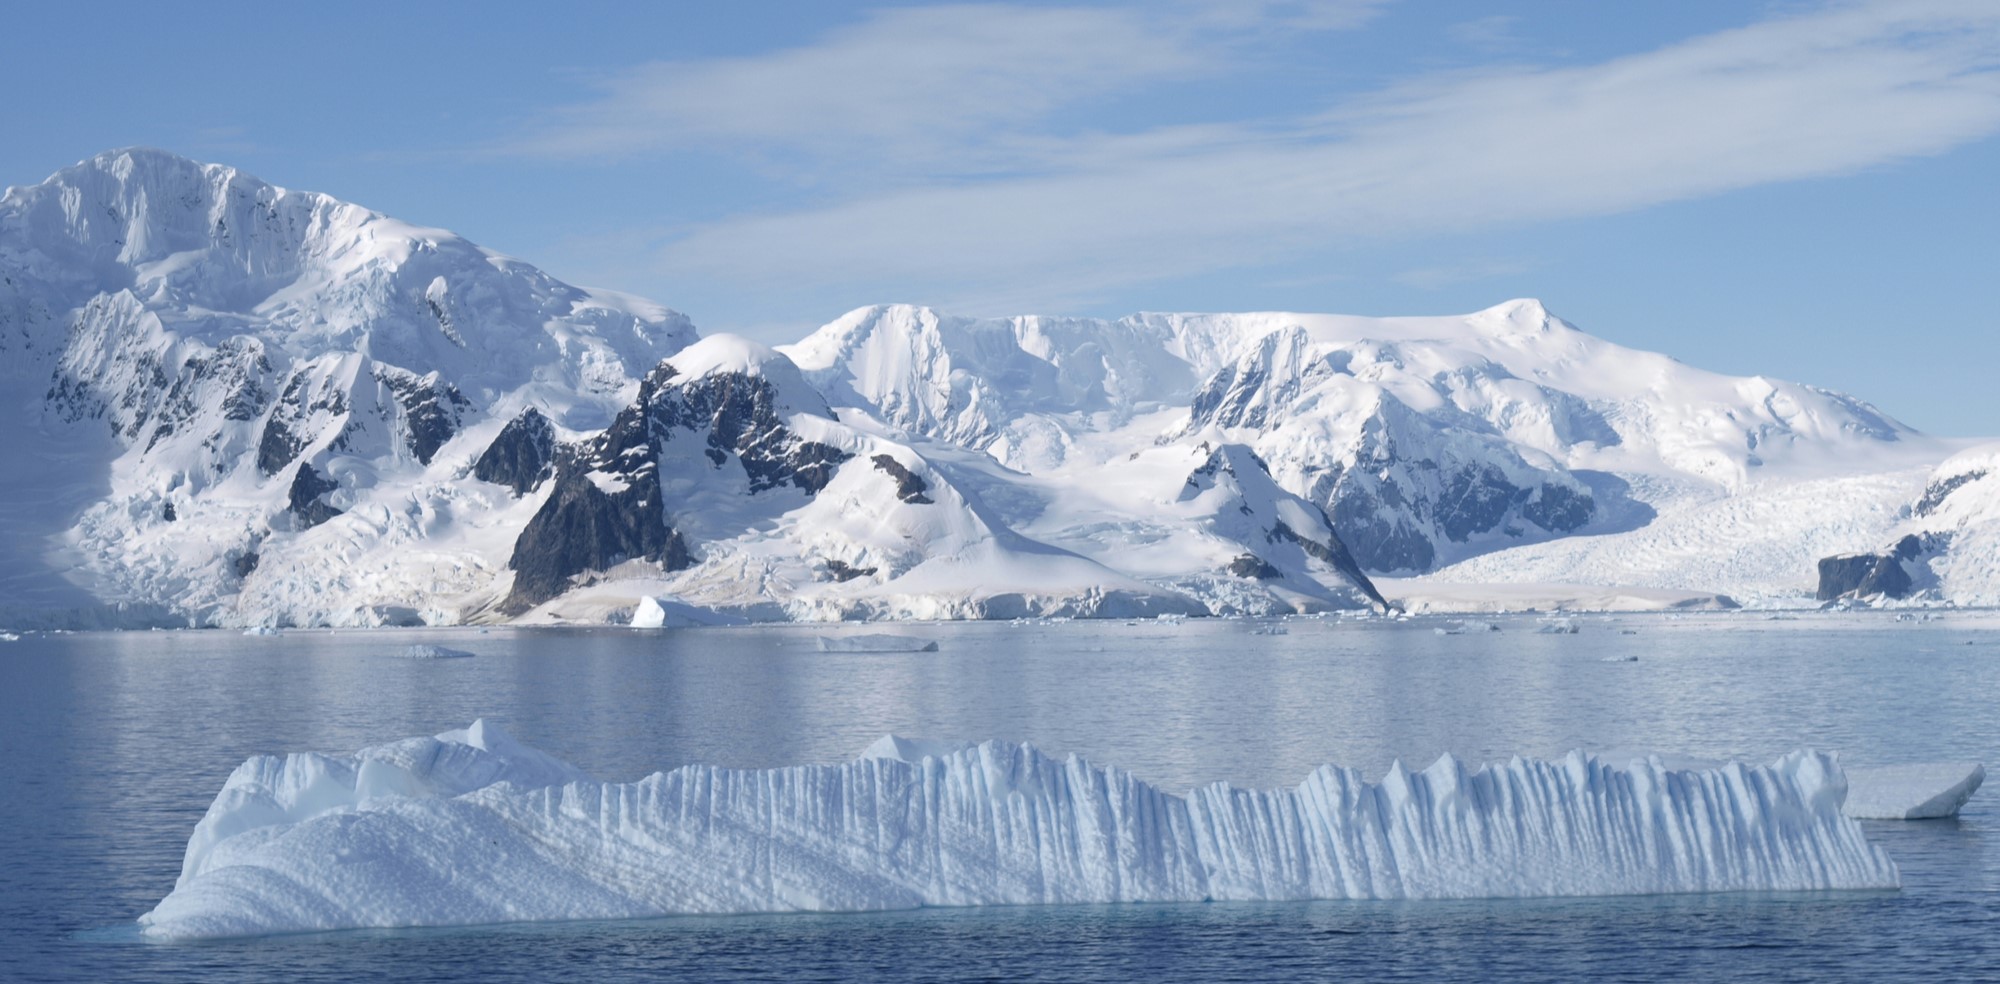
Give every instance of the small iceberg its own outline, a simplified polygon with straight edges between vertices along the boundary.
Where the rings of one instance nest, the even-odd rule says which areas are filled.
[[[1549,761],[1522,758],[1471,769],[1448,755],[1420,772],[1395,764],[1379,782],[1337,765],[1320,766],[1295,787],[1256,791],[1218,782],[1175,795],[1124,771],[1002,740],[971,744],[886,737],[850,763],[754,770],[688,765],[626,783],[600,782],[480,721],[463,730],[330,756],[308,753],[252,757],[231,774],[190,837],[177,885],[138,925],[147,938],[180,939],[342,929],[656,917],[675,914],[885,910],[944,906],[1338,899],[1463,899],[1898,888],[1898,868],[1839,807],[1847,784],[1833,756],[1799,750],[1770,763],[1677,771],[1652,758],[1620,766],[1577,752]]]
[[[259,625],[244,629],[241,635],[259,637],[276,636],[281,635],[281,630],[271,626],[263,626]]]
[[[1850,818],[1908,820],[1953,817],[1983,782],[1985,771],[1980,763],[1929,763],[1879,767],[1856,767],[1847,769],[1848,794],[1842,811]]]
[[[1567,618],[1544,620],[1538,624],[1535,630],[1537,634],[1564,635],[1574,635],[1580,633],[1580,626],[1575,620]]]
[[[738,625],[745,624],[747,619],[729,615],[674,599],[648,596],[641,599],[635,607],[629,625],[634,628],[679,628]]]
[[[1501,631],[1500,625],[1496,623],[1476,620],[1459,620],[1434,629],[1437,635],[1481,634]]]
[[[471,652],[429,644],[417,644],[407,647],[398,654],[401,658],[416,660],[428,660],[470,658],[476,655]]]
[[[816,640],[819,651],[839,653],[881,653],[936,652],[939,648],[937,641],[913,637],[882,633],[834,636],[820,635]]]
[[[1612,663],[1629,663],[1638,661],[1639,657],[1634,654],[1616,654],[1608,656],[1602,657],[1599,662]]]
[[[1282,636],[1289,635],[1289,629],[1282,625],[1265,625],[1252,628],[1250,635],[1269,636]]]

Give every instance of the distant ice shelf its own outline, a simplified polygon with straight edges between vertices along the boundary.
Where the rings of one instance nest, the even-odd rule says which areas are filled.
[[[745,770],[690,765],[628,783],[603,783],[478,721],[466,730],[364,749],[352,755],[257,756],[236,769],[192,834],[177,887],[139,923],[152,939],[218,937],[321,930],[661,916],[666,914],[868,910],[1002,904],[1338,899],[1417,899],[1897,888],[1898,869],[1840,810],[1846,783],[1831,756],[1801,750],[1768,765],[1676,772],[1651,759],[1620,768],[1577,752],[1555,762],[1519,759],[1470,771],[1449,756],[1416,773],[1397,765],[1378,783],[1351,769],[1323,765],[1292,790],[1252,791],[1218,783],[1173,796],[1125,772],[999,740],[964,746],[888,738],[848,764]]]

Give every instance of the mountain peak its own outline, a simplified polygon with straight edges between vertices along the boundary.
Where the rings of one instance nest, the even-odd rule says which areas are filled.
[[[672,367],[680,381],[690,381],[717,376],[740,376],[762,380],[770,385],[778,400],[779,406],[789,412],[806,412],[819,416],[828,416],[831,412],[821,394],[806,381],[797,365],[783,353],[759,342],[736,335],[720,333],[704,337],[666,359],[665,364]]]
[[[706,336],[667,359],[681,375],[692,377],[723,374],[762,376],[789,374],[796,375],[797,369],[785,355],[764,344],[741,336],[725,333],[719,333]]]
[[[104,178],[123,184],[141,176],[160,175],[205,176],[212,172],[225,172],[234,177],[240,173],[223,165],[204,163],[154,147],[132,146],[104,151],[57,170],[37,185],[9,186],[6,197],[14,198],[41,187],[57,186],[82,188]]]
[[[1519,298],[1506,301],[1470,315],[1466,319],[1475,326],[1497,334],[1530,335],[1546,334],[1558,328],[1568,328],[1568,324],[1550,313],[1539,299]]]

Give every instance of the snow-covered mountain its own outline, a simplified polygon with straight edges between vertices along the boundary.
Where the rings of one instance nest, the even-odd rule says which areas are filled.
[[[786,350],[835,405],[854,407],[907,438],[956,445],[1057,488],[1103,486],[1160,447],[1239,444],[1253,451],[1279,487],[1321,508],[1363,567],[1374,573],[1454,575],[1453,565],[1475,563],[1485,581],[1519,580],[1505,569],[1524,547],[1598,544],[1642,568],[1650,558],[1608,546],[1699,504],[1739,503],[1805,483],[1926,468],[1951,451],[1852,397],[1796,383],[1718,375],[1589,336],[1525,299],[1459,318],[1368,318],[1307,314],[1143,315],[1116,320],[955,318],[921,307],[885,306],[854,311]],[[1019,518],[1029,532],[1060,543],[1103,517],[1075,517],[1049,494]],[[1815,543],[1802,543],[1777,562],[1785,571],[1767,594],[1810,595]],[[1851,508],[1830,502],[1831,509],[1770,530],[1787,538],[1851,524]],[[1563,570],[1537,569],[1540,580],[1630,583],[1619,569]],[[1662,587],[1718,589],[1697,569],[1643,582]],[[1883,528],[1864,518],[1849,539]]]
[[[418,228],[325,196],[277,188],[230,168],[131,149],[102,155],[0,198],[0,384],[27,425],[13,434],[12,460],[55,463],[0,478],[10,507],[4,521],[17,582],[6,600],[16,606],[55,603],[36,546],[49,534],[65,540],[54,565],[87,594],[144,615],[227,621],[413,618],[426,608],[449,617],[451,595],[477,591],[490,575],[492,538],[505,536],[507,503],[460,475],[463,459],[516,411],[535,406],[566,429],[602,428],[636,393],[639,376],[696,337],[683,316],[642,300],[574,287],[441,230]]]
[[[443,231],[412,226],[356,206],[152,150],[105,153],[0,198],[0,392],[26,424],[10,434],[10,460],[35,464],[0,478],[1,613],[11,621],[367,624],[616,615],[648,593],[677,593],[702,604],[776,617],[1079,615],[1308,610],[1380,602],[1323,524],[1295,518],[1292,541],[1216,547],[1215,590],[1192,591],[1023,535],[915,450],[874,429],[844,425],[786,356],[738,338],[698,338],[685,317],[646,301],[572,286]],[[1272,554],[1285,576],[1227,575],[1231,559]]]
[[[1770,601],[1811,597],[1817,559],[1925,536],[1926,565],[1945,592],[1987,590],[1972,570],[1986,510],[1973,465],[1930,474],[1956,447],[1918,435],[1856,399],[1804,385],[1717,375],[1591,337],[1525,300],[1462,317],[1381,319],[1281,313],[968,320],[913,306],[864,307],[778,350],[729,336],[699,338],[686,317],[637,298],[574,287],[452,235],[154,150],[108,152],[0,197],[0,395],[16,413],[0,483],[0,620],[98,624],[351,624],[620,618],[650,597],[770,619],[1280,613],[1385,605],[1368,572],[1443,582],[1563,582],[1733,593]]]

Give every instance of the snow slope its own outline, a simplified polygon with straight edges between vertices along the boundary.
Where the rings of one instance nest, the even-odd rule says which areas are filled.
[[[1831,757],[1797,751],[1769,765],[1675,772],[1652,760],[1617,768],[1577,752],[1555,763],[1520,759],[1471,771],[1447,756],[1419,773],[1396,766],[1377,784],[1352,770],[1324,765],[1292,790],[1250,791],[1219,783],[1172,796],[1123,771],[995,740],[970,747],[886,739],[849,764],[748,771],[691,765],[626,784],[598,783],[478,722],[465,731],[366,749],[352,756],[259,756],[236,769],[190,839],[182,875],[171,894],[139,921],[148,936],[171,939],[336,929],[740,912],[878,910],[921,906],[1338,898],[1409,899],[1897,888],[1898,870],[1840,810],[1847,786]]]

